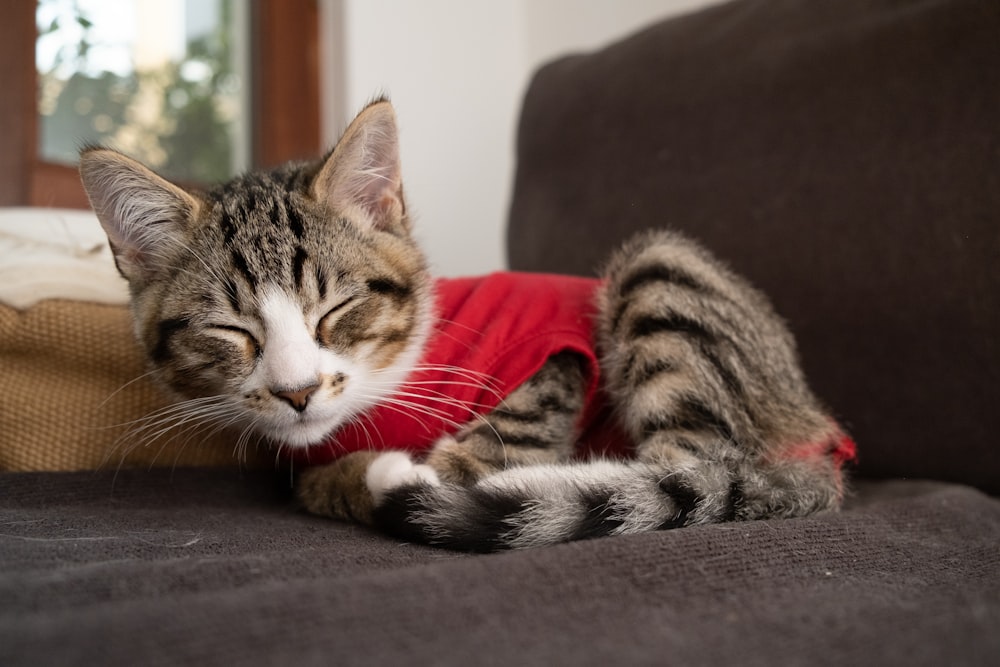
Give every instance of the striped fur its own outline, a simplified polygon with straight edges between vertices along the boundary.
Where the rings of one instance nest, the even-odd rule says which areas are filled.
[[[497,466],[474,482],[462,484],[415,482],[398,485],[373,512],[376,523],[403,537],[466,550],[487,551],[725,521],[800,516],[837,507],[844,493],[839,468],[824,449],[809,457],[789,456],[790,448],[803,443],[832,443],[839,433],[808,388],[798,365],[793,338],[764,297],[694,243],[672,232],[651,232],[631,241],[610,261],[600,302],[601,365],[606,388],[635,447],[634,461],[569,461],[569,450],[559,445],[546,450],[551,457],[545,464],[525,467]]]
[[[793,338],[764,297],[689,239],[667,232],[651,232],[627,244],[609,261],[598,305],[602,379],[636,453],[629,461],[572,461],[585,387],[580,360],[567,352],[553,357],[498,408],[452,435],[443,435],[422,461],[400,452],[358,452],[301,474],[298,493],[303,505],[314,513],[372,523],[400,537],[459,549],[489,551],[714,522],[801,515],[837,507],[844,493],[839,468],[824,445],[840,434],[809,389],[798,364]],[[192,409],[174,414],[242,429],[240,444],[253,437],[291,447],[308,446],[389,398],[413,367],[431,329],[430,281],[423,256],[412,240],[402,192],[395,119],[390,104],[378,100],[361,113],[326,159],[245,175],[206,193],[185,192],[115,151],[87,148],[80,159],[84,183],[112,244],[120,270],[130,280],[137,331],[157,378]],[[821,445],[807,456],[791,455],[802,442]]]

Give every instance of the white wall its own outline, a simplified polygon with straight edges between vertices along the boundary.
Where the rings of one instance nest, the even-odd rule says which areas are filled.
[[[415,216],[417,234],[439,275],[479,274],[504,267],[504,229],[513,178],[515,130],[521,99],[532,72],[542,63],[565,52],[596,49],[661,17],[715,3],[721,0],[626,0],[324,0],[326,83],[325,135],[331,145],[352,116],[373,96],[386,92],[395,104],[400,123],[404,180],[408,204]]]

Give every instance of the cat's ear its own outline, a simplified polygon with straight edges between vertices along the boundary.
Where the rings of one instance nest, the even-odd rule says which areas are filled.
[[[108,237],[119,271],[130,281],[145,281],[166,265],[170,257],[182,247],[179,242],[189,221],[196,215],[199,205],[198,200],[180,188],[168,182],[138,162],[110,149],[89,146],[81,151],[80,164],[81,178],[91,203]]]
[[[403,196],[397,125],[393,106],[386,100],[379,100],[369,105],[355,118],[321,168],[312,185],[312,194],[319,201],[326,203],[329,208],[355,220],[360,224],[387,231],[407,231],[408,227]]]

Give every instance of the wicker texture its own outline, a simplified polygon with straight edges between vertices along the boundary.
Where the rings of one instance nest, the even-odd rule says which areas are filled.
[[[65,300],[45,300],[21,312],[0,303],[0,445],[0,470],[18,471],[95,469],[105,467],[238,465],[233,449],[237,433],[213,433],[206,427],[177,426],[159,438],[150,438],[156,430],[148,417],[169,406],[169,401],[145,374],[144,362],[130,332],[131,318],[126,307]],[[246,464],[253,466],[272,460],[268,452],[249,449]]]

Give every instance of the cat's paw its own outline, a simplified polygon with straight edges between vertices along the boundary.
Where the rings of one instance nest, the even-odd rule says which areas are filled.
[[[439,485],[440,481],[434,469],[425,464],[415,464],[409,455],[403,452],[394,451],[380,454],[369,464],[366,475],[366,484],[376,507],[390,490],[403,486],[420,485]]]
[[[296,494],[301,504],[310,513],[366,523],[371,523],[373,500],[366,483],[366,473],[369,466],[379,455],[373,452],[354,452],[326,465],[311,467],[302,472],[297,483]]]

